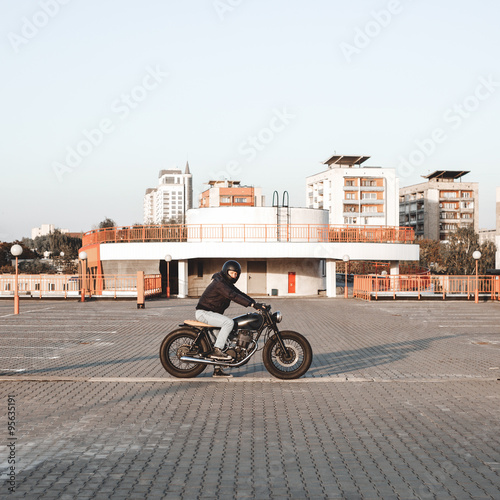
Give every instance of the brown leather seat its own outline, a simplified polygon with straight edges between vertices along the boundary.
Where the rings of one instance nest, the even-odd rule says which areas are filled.
[[[184,324],[195,327],[204,328],[202,327],[218,328],[213,325],[205,324],[207,323],[200,322],[196,320],[186,320],[185,319]]]

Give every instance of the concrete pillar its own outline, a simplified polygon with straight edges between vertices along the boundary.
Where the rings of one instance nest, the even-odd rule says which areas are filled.
[[[337,297],[336,290],[336,261],[331,259],[326,259],[326,297]]]
[[[188,295],[188,260],[178,260],[178,298],[186,298]]]
[[[395,291],[394,290],[398,291],[400,288],[399,277],[398,277],[400,269],[399,268],[399,261],[391,261],[390,264],[390,275],[395,277],[391,277],[391,291]]]
[[[400,273],[399,262],[400,261],[391,261],[390,264],[390,274],[393,275],[397,275]]]

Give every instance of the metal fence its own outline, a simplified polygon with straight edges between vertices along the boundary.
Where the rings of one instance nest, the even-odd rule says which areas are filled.
[[[439,297],[443,299],[450,297],[460,297],[468,299],[479,297],[488,298],[494,300],[500,300],[500,276],[473,276],[437,275],[388,275],[384,276],[366,275],[355,275],[352,295],[366,300],[377,299],[381,297],[409,297],[414,296],[419,299],[423,297]]]
[[[48,298],[77,298],[82,296],[89,297],[110,297],[114,298],[125,297],[137,297],[137,274],[121,275],[116,274],[96,275],[88,274],[83,281],[80,275],[63,275],[53,274],[31,275],[19,274],[18,279],[19,297]],[[162,290],[161,275],[144,275],[144,290],[146,298],[161,294]],[[14,297],[16,275],[4,274],[0,276],[0,297]]]
[[[415,237],[413,228],[406,227],[327,225],[315,225],[311,224],[297,225],[292,224],[230,225],[219,224],[217,225],[176,225],[154,226],[136,226],[95,229],[84,234],[82,240],[82,247],[98,243],[153,242],[184,242],[219,241],[268,242],[277,241],[300,242],[361,242],[374,243],[413,243]]]

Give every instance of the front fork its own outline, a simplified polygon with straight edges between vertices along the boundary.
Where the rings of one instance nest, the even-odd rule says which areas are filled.
[[[283,339],[279,330],[275,324],[274,326],[273,324],[272,329],[278,340],[278,343],[283,353],[288,353],[288,351],[284,343]]]

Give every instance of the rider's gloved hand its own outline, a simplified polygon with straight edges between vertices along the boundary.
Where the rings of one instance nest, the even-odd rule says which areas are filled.
[[[253,307],[258,310],[262,310],[266,309],[266,308],[265,304],[261,303],[254,303]]]

